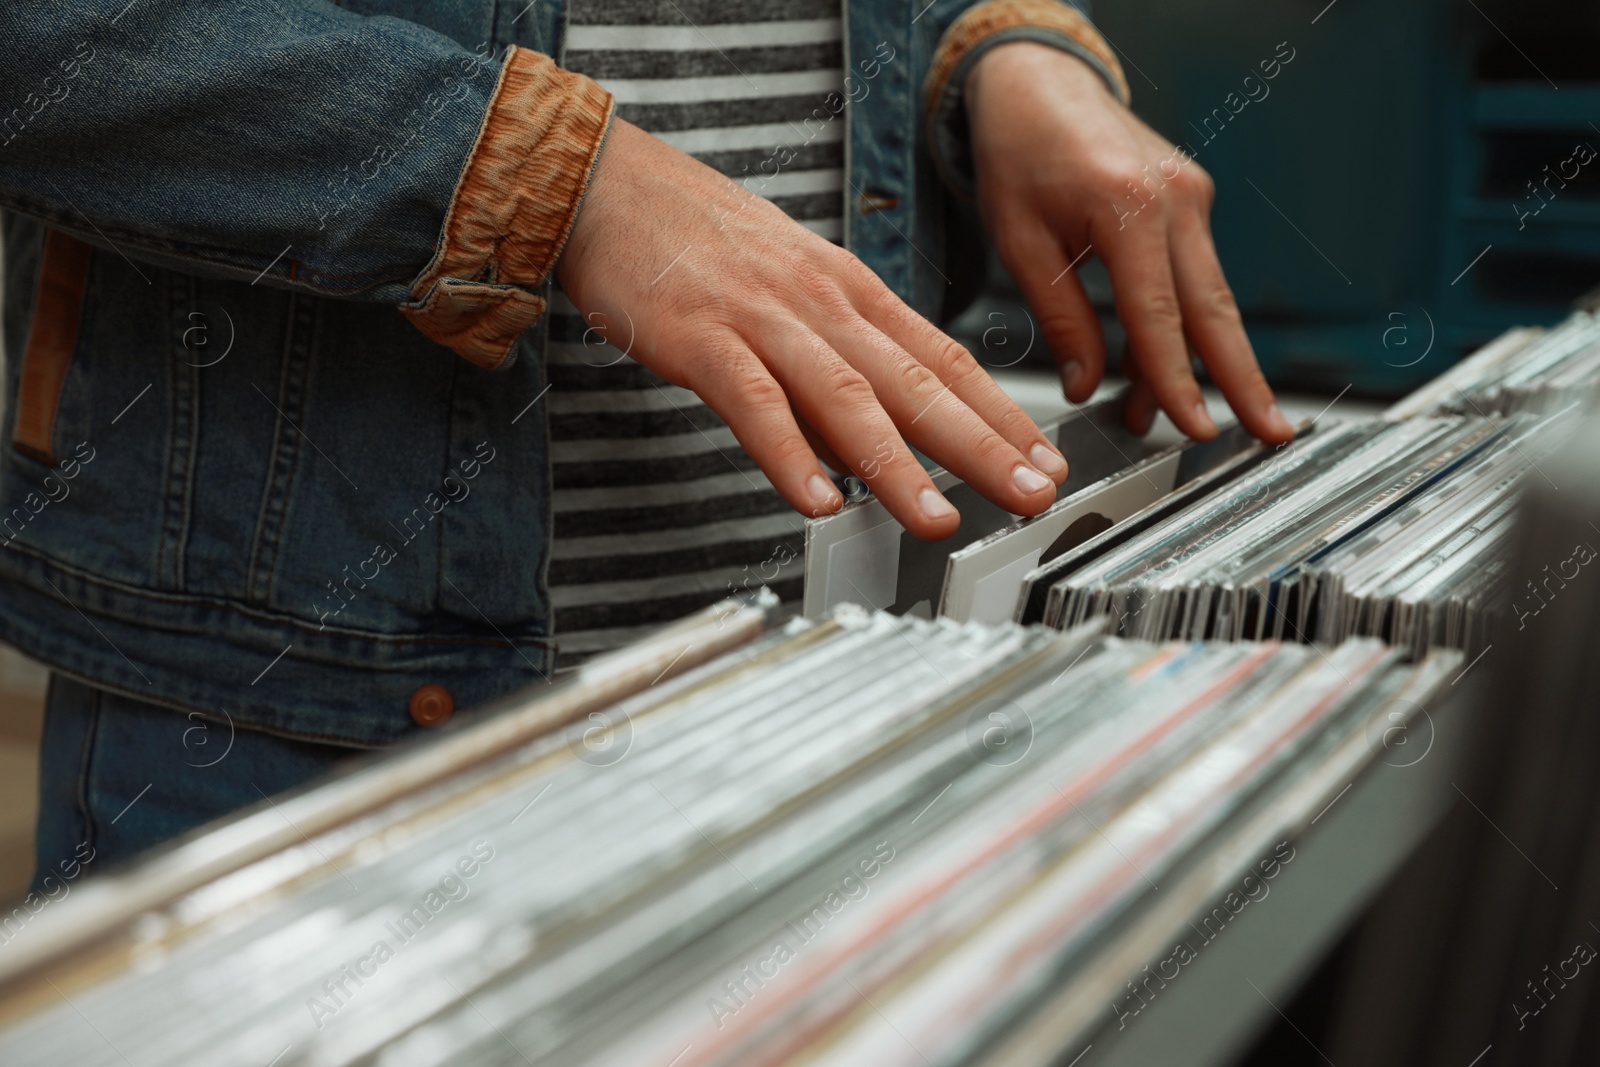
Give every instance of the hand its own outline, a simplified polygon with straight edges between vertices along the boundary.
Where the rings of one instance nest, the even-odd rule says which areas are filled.
[[[780,494],[805,515],[817,516],[838,510],[844,499],[824,473],[818,455],[862,478],[906,530],[923,539],[945,538],[959,526],[959,517],[906,446],[908,440],[1010,513],[1034,515],[1050,505],[1068,467],[1059,452],[963,348],[905,305],[858,259],[789,219],[780,209],[665,143],[617,119],[556,271],[563,288],[591,323],[632,321],[631,357],[672,383],[693,390],[725,421]]]
[[[978,60],[964,87],[975,159],[979,208],[998,251],[1040,321],[1041,329],[1059,364],[1066,396],[1075,403],[1088,399],[1103,375],[1106,349],[1095,311],[1072,267],[1092,252],[1106,264],[1129,346],[1125,372],[1133,383],[1125,417],[1134,432],[1147,433],[1159,403],[1180,430],[1198,440],[1216,435],[1190,364],[1191,345],[1247,429],[1263,441],[1279,443],[1294,436],[1262,375],[1217,258],[1208,218],[1215,188],[1210,178],[1191,157],[1166,142],[1112,96],[1102,79],[1085,63],[1064,51],[1028,41],[999,45]]]

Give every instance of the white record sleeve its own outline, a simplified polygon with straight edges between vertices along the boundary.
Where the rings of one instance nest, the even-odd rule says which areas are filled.
[[[1005,623],[1018,613],[1024,578],[1039,564],[1105,530],[1150,505],[1175,489],[1183,446],[1175,446],[1058,502],[1039,516],[1020,521],[949,555],[939,614],[959,622]]]
[[[806,522],[804,617],[819,618],[838,605],[849,602],[899,615],[931,617],[940,602],[948,554],[1013,523],[1018,517],[987,501],[950,471],[936,469],[929,472],[935,485],[961,513],[961,524],[955,534],[939,542],[922,542],[912,537],[874,496],[852,502],[833,515]],[[1069,459],[1069,475],[1057,493],[1058,501],[1138,463],[1145,456],[1142,440],[1122,426],[1123,393],[1080,407],[1045,431]]]

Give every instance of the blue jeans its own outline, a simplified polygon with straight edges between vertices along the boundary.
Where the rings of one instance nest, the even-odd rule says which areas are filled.
[[[96,871],[119,864],[146,849],[241,808],[321,776],[359,750],[278,736],[221,721],[211,721],[95,688],[54,672],[49,682],[40,755],[39,807],[33,889],[42,895],[50,888],[42,880],[53,873],[58,881],[77,876],[80,862],[92,858]]]

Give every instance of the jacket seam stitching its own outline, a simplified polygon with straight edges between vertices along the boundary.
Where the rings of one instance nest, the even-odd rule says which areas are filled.
[[[374,631],[320,627],[309,621],[271,611],[266,611],[249,603],[229,598],[192,594],[167,593],[108,580],[82,570],[46,553],[14,544],[10,549],[51,567],[83,584],[121,596],[179,607],[206,607],[235,612],[260,623],[292,628],[313,636],[330,636],[396,646],[436,644],[443,645],[459,645],[504,646],[508,640],[547,648],[552,637],[486,638],[439,635],[408,635]],[[97,610],[93,613],[135,624],[149,622],[136,616]],[[204,627],[196,626],[193,632],[204,632]],[[42,592],[30,586],[30,591]]]

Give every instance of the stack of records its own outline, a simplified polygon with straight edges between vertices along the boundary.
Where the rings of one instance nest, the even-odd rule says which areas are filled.
[[[1385,413],[1388,418],[1399,419],[1432,414],[1464,414],[1487,415],[1523,412],[1547,413],[1575,403],[1591,404],[1600,397],[1600,315],[1580,310],[1549,331],[1532,328],[1513,329],[1406,398]]]
[[[0,1063],[239,1065],[573,1065],[958,1064],[980,1062],[1102,938],[1250,804],[1275,804],[1273,818],[1251,816],[1263,849],[1291,834],[1374,756],[1368,726],[1425,703],[1460,666],[1458,653],[1438,653],[1415,665],[1371,638],[1319,650],[1292,644],[1152,644],[1078,630],[928,621],[844,608],[819,621],[795,620],[719,657],[645,689],[600,715],[336,826],[142,911],[119,936],[17,973],[0,959]],[[89,890],[59,906],[64,927],[89,915]],[[1468,447],[1475,431],[1463,423],[1433,443]],[[1095,991],[1097,1023],[1126,975]],[[1207,862],[1218,885],[1239,871]],[[204,836],[182,847],[210,856]],[[105,900],[136,883],[110,881]]]
[[[1436,646],[1472,651],[1483,642],[1493,614],[1504,607],[1511,584],[1502,561],[1519,482],[1571,422],[1523,415],[1506,420],[1445,416],[1318,427],[1263,459],[1251,455],[1223,468],[1027,575],[1018,608],[1020,618],[1065,627],[1110,615],[1123,635],[1149,639],[1278,639],[1335,642],[1356,634],[1380,637],[1420,654]]]

